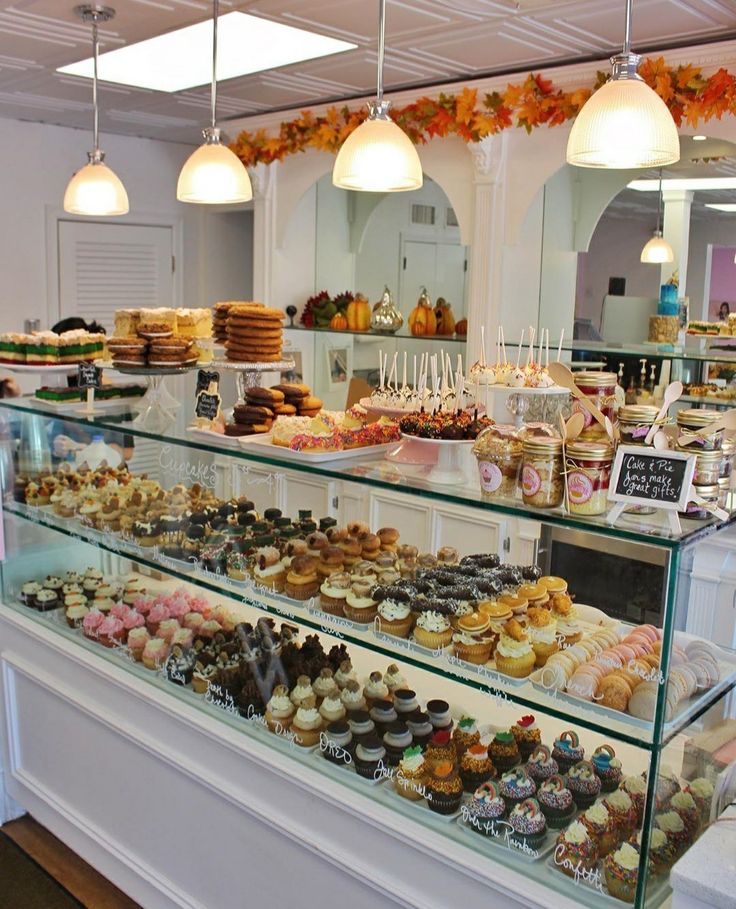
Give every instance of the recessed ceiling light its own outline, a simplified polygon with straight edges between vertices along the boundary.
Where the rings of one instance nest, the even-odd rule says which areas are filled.
[[[692,137],[693,141],[698,141],[698,142],[707,140],[707,136],[703,135],[696,135]]]
[[[724,177],[720,178],[673,178],[663,180],[662,187],[663,191],[672,190],[695,190],[704,191],[736,189],[736,177]],[[655,179],[632,180],[627,186],[627,188],[643,192],[659,192],[659,181]]]
[[[736,212],[736,203],[725,203],[717,204],[714,203],[710,204],[706,204],[705,207],[707,208],[716,210],[724,212]]]
[[[175,92],[208,84],[211,80],[212,21],[208,20],[102,54],[99,59],[99,77],[102,81],[167,92]],[[218,61],[217,78],[221,81],[346,51],[356,48],[355,44],[236,11],[220,16],[218,34]],[[92,78],[92,58],[58,68],[58,72]]]

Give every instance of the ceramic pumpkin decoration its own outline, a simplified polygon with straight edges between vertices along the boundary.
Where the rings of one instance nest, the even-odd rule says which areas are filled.
[[[332,318],[329,324],[331,329],[338,331],[342,331],[348,328],[348,321],[345,315],[341,313],[336,313]]]
[[[346,314],[348,329],[355,331],[366,331],[370,328],[371,312],[371,307],[369,301],[363,296],[359,294],[347,306]]]
[[[442,297],[438,297],[434,311],[436,320],[436,333],[441,336],[452,335],[455,330],[455,320],[451,305]]]
[[[427,291],[426,287],[422,287],[422,292],[416,305],[409,316],[409,326],[411,334],[415,336],[433,336],[436,334],[437,322],[430,298]]]

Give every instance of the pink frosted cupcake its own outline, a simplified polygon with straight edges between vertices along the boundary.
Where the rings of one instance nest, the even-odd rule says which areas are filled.
[[[147,617],[151,609],[154,604],[154,600],[150,597],[146,596],[138,596],[133,603],[133,608],[139,613],[145,617]]]
[[[153,636],[157,634],[160,623],[169,618],[169,612],[167,606],[158,601],[151,609],[146,619],[148,632]]]
[[[211,608],[207,600],[202,597],[191,597],[189,604],[189,608],[191,612],[198,612],[206,618],[208,618],[211,611]]]
[[[142,661],[145,667],[152,670],[159,668],[165,661],[168,656],[169,650],[169,646],[167,642],[160,638],[153,638],[146,643],[142,653]]]
[[[125,614],[119,617],[123,623],[126,635],[127,637],[133,629],[145,627],[145,619],[135,609],[128,608]]]
[[[129,632],[127,642],[128,647],[134,659],[139,662],[141,661],[144,649],[147,644],[151,639],[147,629],[143,626],[134,628]]]
[[[189,612],[184,616],[182,624],[184,628],[191,629],[194,633],[198,633],[205,621],[204,616],[198,612]]]
[[[87,613],[83,620],[82,626],[84,635],[90,639],[97,640],[100,626],[105,618],[102,613],[97,610],[93,609]]]
[[[127,604],[120,602],[122,603],[115,603],[110,610],[110,615],[114,617],[124,621],[125,616],[128,612],[129,608]]]
[[[175,633],[170,642],[173,647],[178,646],[183,650],[188,650],[193,645],[193,634],[191,629],[179,628]]]
[[[186,615],[190,612],[190,606],[188,600],[182,597],[174,596],[166,603],[169,611],[169,617],[176,619],[181,622]]]
[[[167,643],[171,644],[174,636],[180,629],[181,627],[178,621],[173,618],[169,618],[160,622],[156,634],[156,636],[161,638],[167,641]]]
[[[98,631],[98,639],[100,643],[107,647],[111,647],[124,642],[124,626],[122,621],[111,615],[105,618],[99,626]]]

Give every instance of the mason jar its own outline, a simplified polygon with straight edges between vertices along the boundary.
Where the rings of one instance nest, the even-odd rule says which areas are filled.
[[[574,380],[577,387],[603,415],[609,418],[612,423],[616,422],[615,399],[615,394],[617,383],[617,374],[612,372],[596,371],[582,371],[574,374]],[[584,427],[580,435],[581,439],[592,439],[607,438],[606,431],[578,401],[573,401],[572,412],[582,412],[584,419]]]
[[[562,441],[560,438],[538,436],[524,440],[523,446],[521,484],[523,503],[535,508],[551,508],[558,507],[563,503],[564,493]]]
[[[618,415],[619,431],[621,444],[628,445],[644,445],[645,438],[656,421],[659,411],[658,407],[651,405],[624,405],[619,408]]]
[[[476,457],[482,498],[487,499],[504,498],[514,498],[517,494],[522,465],[522,457],[523,445],[514,432],[502,433],[494,426],[485,429],[479,434],[473,446],[473,452]]]
[[[695,487],[691,486],[691,492],[698,495],[702,500],[713,505],[717,505],[719,500],[720,492],[718,484]],[[700,520],[707,520],[710,516],[710,512],[701,502],[688,501],[685,511],[680,513],[683,517]]]
[[[566,455],[566,476],[568,505],[570,513],[581,515],[597,515],[605,513],[608,508],[608,496],[614,452],[613,446],[610,442],[577,440],[567,444]]]
[[[691,408],[678,411],[676,419],[680,435],[684,431],[689,437],[688,445],[684,446],[689,452],[722,450],[724,433],[723,428],[707,434],[702,433],[702,429],[720,418],[722,414],[716,410]]]

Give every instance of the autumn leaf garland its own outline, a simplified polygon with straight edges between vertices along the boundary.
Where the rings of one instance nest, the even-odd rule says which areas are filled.
[[[539,74],[531,74],[521,83],[508,85],[503,92],[486,93],[479,98],[477,89],[466,87],[456,94],[441,93],[435,98],[423,96],[407,106],[392,109],[391,116],[415,144],[425,144],[430,138],[456,135],[466,142],[474,142],[512,127],[520,127],[529,132],[541,126],[555,127],[575,117],[594,90],[607,80],[607,74],[600,72],[594,87],[565,91],[555,88],[552,82]],[[664,99],[678,127],[684,123],[691,127],[736,112],[736,77],[723,68],[707,77],[694,65],[668,66],[663,57],[645,59],[639,69],[640,76]],[[320,117],[305,109],[295,120],[281,122],[277,136],[262,130],[242,131],[230,147],[247,166],[262,163],[268,164],[311,148],[335,154],[347,137],[368,116],[364,109],[345,107],[331,107]]]

